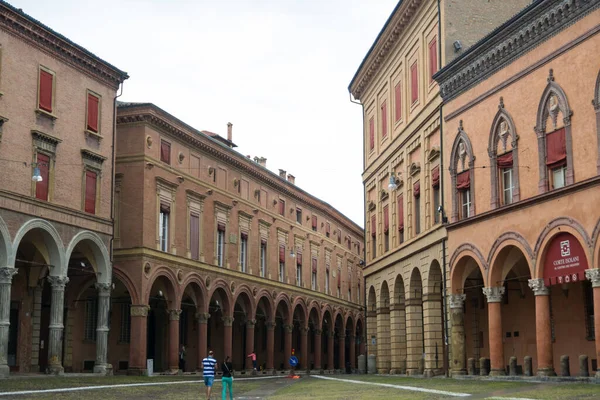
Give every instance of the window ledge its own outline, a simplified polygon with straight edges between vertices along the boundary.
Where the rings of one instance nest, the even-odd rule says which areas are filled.
[[[51,113],[41,109],[37,108],[35,111],[35,112],[38,116],[42,116],[50,119],[54,122],[57,118],[58,120],[57,116]]]
[[[89,137],[93,138],[99,141],[100,142],[103,138],[103,136],[96,132],[86,129],[85,131],[84,129],[84,134]]]

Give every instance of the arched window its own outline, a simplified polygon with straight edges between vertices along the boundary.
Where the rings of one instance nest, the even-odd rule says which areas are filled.
[[[461,119],[459,126],[458,133],[455,139],[452,149],[450,163],[450,170],[452,190],[452,202],[453,208],[451,217],[453,222],[471,217],[475,215],[474,178],[474,159],[471,143],[467,135],[463,129],[463,123]]]
[[[540,175],[538,187],[541,194],[551,190],[573,184],[574,180],[571,127],[571,118],[572,112],[569,106],[566,95],[562,89],[554,80],[553,70],[550,69],[547,85],[542,95],[537,114],[537,121],[535,129],[538,140],[538,158]]]
[[[493,121],[491,128],[489,141],[488,152],[490,158],[491,184],[491,207],[492,209],[519,201],[520,197],[519,185],[518,138],[513,120],[505,108],[503,99],[501,96],[499,105],[499,109]]]
[[[598,148],[597,155],[597,173],[600,174],[600,71],[595,84],[594,98],[592,101],[596,114],[597,143]]]

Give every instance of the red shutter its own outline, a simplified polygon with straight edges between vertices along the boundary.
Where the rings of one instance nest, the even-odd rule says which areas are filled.
[[[470,188],[470,171],[468,170],[457,175],[457,180],[456,184],[457,190],[465,190]]]
[[[267,240],[262,238],[261,239],[261,245],[265,245],[267,244]]]
[[[497,158],[497,164],[499,168],[512,168],[513,164],[513,154],[511,150],[510,152],[502,155]]]
[[[280,244],[279,249],[279,262],[281,263],[285,263],[285,245]]]
[[[279,214],[283,216],[285,215],[285,201],[280,199],[279,202]]]
[[[395,121],[399,121],[401,119],[402,115],[402,99],[401,84],[402,83],[398,82],[395,87]]]
[[[224,223],[219,222],[217,225],[217,227],[218,231],[223,232],[225,232],[226,228]]]
[[[53,85],[53,80],[54,76],[50,73],[44,70],[40,70],[39,96],[39,108],[43,110],[51,113],[53,111],[52,107]]]
[[[398,209],[397,214],[398,212],[398,230],[403,232],[404,228],[404,222],[403,201],[403,195],[399,195],[397,198],[397,203]]]
[[[387,234],[388,234],[389,230],[389,207],[387,204],[383,209],[384,227],[384,233]]]
[[[440,177],[439,170],[439,166],[437,166],[432,169],[432,187],[435,188],[439,188],[440,184]]]
[[[89,93],[88,94],[88,100],[87,109],[88,113],[87,118],[87,129],[94,132],[98,132],[99,107],[99,98]]]
[[[298,251],[296,256],[297,260],[297,265],[301,266],[302,264],[302,253],[299,251]]]
[[[164,201],[161,200],[160,205],[160,211],[162,212],[169,213],[170,211],[170,205],[168,202]]]
[[[372,117],[369,122],[369,134],[370,146],[370,150],[372,150],[374,149],[375,141],[375,133],[374,118]]]
[[[195,214],[190,214],[190,246],[191,258],[195,260],[199,260],[199,216]]]
[[[376,217],[374,214],[371,218],[371,233],[372,237],[376,237]]]
[[[317,271],[317,259],[313,258],[312,261],[312,272],[316,273]]]
[[[96,188],[97,176],[96,172],[90,171],[86,171],[86,177],[85,200],[85,212],[95,214],[96,198]]]
[[[438,68],[437,55],[437,39],[435,38],[430,42],[429,47],[429,61],[430,83],[433,82],[433,75],[437,72]]]
[[[418,90],[419,90],[418,83],[418,73],[417,62],[415,62],[411,67],[411,104],[416,102],[417,101],[419,97]]]
[[[386,137],[387,135],[387,102],[384,101],[384,102],[381,107],[382,130],[382,137]]]
[[[36,183],[36,198],[41,200],[48,201],[49,176],[49,167],[50,161],[49,157],[43,154],[39,153],[37,155],[37,166],[40,172],[40,176],[42,177],[42,181]]]
[[[246,239],[247,241],[248,237],[248,233],[246,232],[241,232],[241,239]]]
[[[318,216],[314,215],[312,217],[312,227],[313,229],[317,229],[317,217]]]
[[[171,146],[168,142],[161,140],[161,161],[170,164],[170,160]]]
[[[419,197],[420,195],[420,181],[418,181],[414,184],[413,189],[413,193],[414,197]]]
[[[566,145],[565,130],[566,129],[562,128],[558,130],[546,135],[546,163],[549,168],[555,168],[565,164],[566,160]]]
[[[326,224],[326,234],[330,234],[330,224],[328,221]]]

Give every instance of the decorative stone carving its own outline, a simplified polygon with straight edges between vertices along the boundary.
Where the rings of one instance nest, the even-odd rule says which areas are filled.
[[[482,290],[487,299],[488,304],[489,303],[500,303],[505,292],[505,288],[504,286],[500,286],[498,287],[486,287],[482,288]]]
[[[152,137],[148,135],[146,138],[146,144],[148,148],[151,148],[153,143],[153,141]]]
[[[65,286],[69,282],[69,278],[65,276],[50,276],[46,278],[52,287],[54,291],[55,290],[64,290]]]
[[[144,266],[144,272],[146,276],[150,276],[149,275],[151,271],[151,267],[150,263],[146,263]]]
[[[195,316],[198,321],[199,324],[207,324],[210,317],[210,314],[208,313],[196,313]]]
[[[222,319],[224,326],[228,327],[232,326],[234,319],[234,317],[227,316],[223,316]]]
[[[320,335],[322,334],[322,330],[320,329],[314,329],[314,331],[313,331],[315,335]]]
[[[183,281],[184,275],[182,270],[180,269],[178,270],[177,271],[177,278],[179,284],[180,282],[180,285]]]
[[[182,164],[185,157],[185,155],[181,152],[179,152],[178,156],[178,160],[180,164]]]
[[[149,309],[149,307],[145,305],[131,305],[130,308],[130,316],[135,317],[147,317]]]
[[[211,279],[208,275],[205,280],[205,285],[207,289],[210,287],[211,281]]]
[[[466,294],[452,294],[449,296],[449,300],[450,308],[453,309],[462,309],[464,304],[464,302],[466,299]]]
[[[182,311],[183,310],[172,309],[170,310],[168,310],[169,318],[169,320],[173,321],[174,320],[178,320],[180,319],[180,315]]]
[[[234,294],[236,289],[236,286],[234,282],[233,281],[230,285],[231,293]]]
[[[246,326],[249,328],[253,329],[255,326],[257,321],[255,319],[251,319],[246,322]]]
[[[600,287],[600,269],[589,269],[584,271],[587,279],[592,282],[592,287],[595,288]]]
[[[286,333],[290,333],[290,335],[293,331],[293,325],[289,324],[284,324],[283,327]]]
[[[271,321],[267,321],[265,324],[265,325],[268,331],[269,330],[274,330],[276,324],[274,323],[276,322]]]
[[[528,281],[528,285],[533,291],[535,296],[545,296],[549,295],[549,291],[548,287],[545,286],[544,281],[541,277],[537,279],[531,279]]]
[[[110,293],[112,289],[112,284],[108,283],[97,283],[96,282],[95,287],[98,291],[98,295],[101,296],[110,296]]]
[[[1,267],[0,270],[0,284],[11,284],[14,275],[18,274],[18,269],[10,267]]]
[[[307,327],[300,327],[300,335],[305,336],[307,335],[310,329]]]

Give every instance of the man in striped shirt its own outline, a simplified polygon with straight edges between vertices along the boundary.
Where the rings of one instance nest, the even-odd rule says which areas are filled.
[[[217,362],[215,358],[213,358],[213,352],[214,351],[210,350],[207,357],[203,359],[203,375],[204,381],[206,388],[206,399],[210,399],[212,387],[215,375],[215,366]]]

